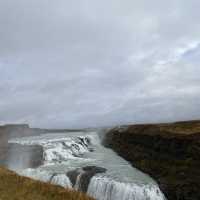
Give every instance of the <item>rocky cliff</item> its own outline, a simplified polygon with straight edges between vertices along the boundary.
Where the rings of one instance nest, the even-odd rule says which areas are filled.
[[[187,122],[181,122],[165,124],[132,125],[115,128],[108,132],[105,138],[105,145],[112,148],[120,155],[132,163],[132,165],[149,174],[157,181],[161,189],[169,200],[200,200],[200,125],[200,121],[189,121]]]

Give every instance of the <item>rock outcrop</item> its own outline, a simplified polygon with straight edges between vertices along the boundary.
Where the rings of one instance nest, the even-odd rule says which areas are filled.
[[[133,166],[152,176],[158,183],[161,189],[165,194],[168,200],[200,200],[200,125],[200,121],[189,121],[187,122],[181,122],[166,124],[131,125],[115,128],[108,132],[104,142],[106,146],[110,147],[127,160],[131,162]]]
[[[87,192],[88,188],[91,178],[97,174],[101,173],[105,173],[106,171],[106,169],[101,167],[93,166],[87,166],[76,170],[70,171],[67,174],[72,184],[72,186],[80,191],[85,192]]]

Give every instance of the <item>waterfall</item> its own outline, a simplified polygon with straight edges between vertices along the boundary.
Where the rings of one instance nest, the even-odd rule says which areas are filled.
[[[110,149],[108,149],[102,146],[97,132],[68,132],[70,133],[56,134],[45,134],[38,136],[19,138],[10,140],[9,143],[16,143],[22,145],[38,145],[42,147],[43,151],[43,165],[34,169],[29,168],[21,169],[17,172],[22,175],[38,180],[61,186],[67,188],[72,188],[84,192],[98,200],[165,200],[165,198],[158,186],[150,177],[134,168],[126,161]]]
[[[157,185],[150,184],[144,185],[146,184],[142,184],[124,183],[116,181],[115,180],[105,176],[95,176],[91,179],[87,193],[91,196],[98,200],[164,200],[165,198],[164,196]]]
[[[88,136],[81,136],[63,137],[61,134],[60,138],[48,139],[41,139],[40,136],[30,137],[26,137],[18,139],[13,139],[9,140],[9,143],[25,145],[39,145],[43,147],[44,154],[43,152],[44,165],[45,164],[49,165],[47,164],[59,163],[64,161],[68,161],[70,159],[74,159],[81,158],[82,155],[87,152],[92,151],[92,149],[90,146],[91,141],[92,137]],[[49,134],[48,137],[50,137]]]
[[[68,175],[62,174],[57,174],[52,177],[50,182],[55,185],[59,185],[66,188],[72,188],[72,185],[68,177],[66,176]]]
[[[44,170],[37,168],[39,169],[28,169],[21,171],[18,172],[20,175],[35,179],[35,180],[39,180],[43,182],[47,182],[51,183],[55,185],[59,185],[66,188],[72,188],[72,185],[70,180],[66,174],[59,174],[51,172]]]
[[[35,179],[36,180],[38,180],[44,182],[49,182],[53,174],[47,171],[46,171],[39,169],[34,169],[28,168],[28,169],[17,171],[20,175]]]

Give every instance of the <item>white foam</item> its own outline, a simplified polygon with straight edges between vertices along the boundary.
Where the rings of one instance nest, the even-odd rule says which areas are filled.
[[[26,169],[18,173],[22,175],[42,181],[65,187],[72,187],[70,180],[66,175],[68,171],[75,170],[84,166],[94,165],[106,168],[107,170],[106,174],[93,177],[89,183],[88,194],[98,200],[165,200],[165,198],[158,186],[151,178],[134,168],[126,161],[115,153],[110,149],[104,148],[101,144],[99,137],[97,133],[92,133],[78,132],[80,133],[50,134],[38,136],[15,139],[10,140],[9,143],[17,143],[23,145],[39,145],[43,147],[43,157],[44,165],[36,169]],[[82,172],[76,179],[75,189],[80,189],[80,183]],[[94,147],[94,151],[90,150]]]
[[[54,178],[51,179],[51,183],[55,185],[59,185],[66,188],[72,188],[72,185],[68,177],[66,176],[68,175],[63,174],[59,174],[52,177]]]
[[[68,135],[59,135],[56,138],[49,134],[46,135],[31,137],[18,138],[9,140],[9,143],[15,143],[23,145],[38,145],[42,146],[44,151],[43,155],[44,159],[44,164],[46,165],[54,163],[59,163],[64,161],[68,161],[70,159],[81,159],[81,156],[85,153],[90,151],[90,146],[93,138],[94,141],[94,137],[90,135],[80,136],[73,136],[69,137]]]
[[[38,168],[39,169],[33,169],[29,168],[21,171],[18,171],[18,172],[20,175],[35,179],[35,180],[39,180],[43,182],[49,182],[52,176],[52,173],[49,172]]]
[[[126,183],[115,181],[115,180],[105,176],[96,176],[91,179],[87,193],[91,196],[98,200],[164,200],[165,198],[159,188],[156,184],[142,184]]]
[[[39,168],[37,169],[33,169],[29,168],[21,171],[18,171],[19,174],[23,176],[27,177],[44,182],[50,182],[55,185],[59,185],[66,188],[71,188],[72,186],[70,181],[66,174],[54,174],[53,172],[47,171]]]

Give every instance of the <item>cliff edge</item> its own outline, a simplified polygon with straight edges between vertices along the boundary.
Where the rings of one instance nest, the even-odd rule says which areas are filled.
[[[108,132],[105,138],[105,145],[110,147],[127,160],[131,162],[133,166],[152,176],[158,183],[168,200],[200,200],[200,190],[199,192],[200,184],[200,121],[187,121],[185,122],[180,122],[164,124],[160,124],[132,125],[115,128]]]

